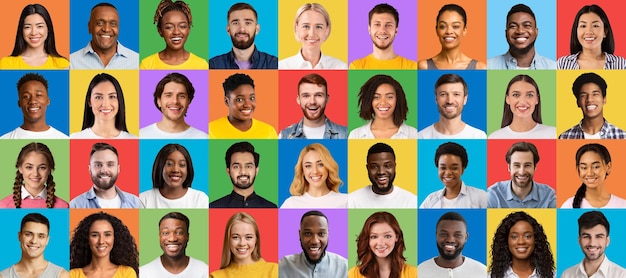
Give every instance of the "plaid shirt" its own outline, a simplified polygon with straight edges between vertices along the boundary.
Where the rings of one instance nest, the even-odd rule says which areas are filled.
[[[600,135],[601,139],[626,139],[626,132],[623,130],[609,123],[608,121],[604,120],[604,123],[600,131]],[[562,133],[559,137],[559,139],[585,139],[584,132],[582,128],[582,120],[578,124]]]

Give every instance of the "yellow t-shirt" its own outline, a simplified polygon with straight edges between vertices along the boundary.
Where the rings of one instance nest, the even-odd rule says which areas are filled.
[[[416,278],[417,276],[417,267],[409,265],[405,263],[399,277],[402,278]],[[356,267],[351,268],[348,273],[348,278],[366,278],[359,271],[359,270],[358,266],[354,266]]]
[[[205,59],[201,58],[190,52],[190,56],[184,63],[177,65],[170,65],[163,62],[159,57],[158,52],[154,54],[147,57],[142,60],[139,66],[140,69],[175,69],[182,70],[186,69],[193,70],[208,70],[208,63]]]
[[[355,60],[350,64],[349,68],[352,69],[410,69],[417,70],[417,62],[403,57],[398,55],[394,58],[390,60],[381,60],[374,58],[372,54],[370,54],[365,57],[360,59]]]
[[[112,278],[137,278],[137,275],[133,268],[128,266],[123,265],[119,265],[117,269],[117,270]],[[69,273],[70,277],[71,278],[86,278],[86,276],[82,268],[74,268],[76,269],[71,269]]]
[[[266,262],[262,259],[258,259],[260,260],[252,264],[244,265],[240,265],[232,263],[227,267],[210,273],[210,278],[239,278],[243,277],[268,278],[278,278],[278,264],[271,262]]]
[[[273,126],[259,120],[252,119],[252,125],[250,129],[246,131],[241,131],[233,126],[228,120],[228,116],[225,116],[209,123],[209,128],[208,137],[211,139],[277,139],[277,133]]]
[[[69,62],[66,58],[60,57],[56,57],[48,55],[48,58],[44,64],[40,66],[32,66],[28,64],[23,60],[21,55],[19,56],[7,56],[0,59],[0,69],[10,69],[8,70],[17,69],[69,69]]]

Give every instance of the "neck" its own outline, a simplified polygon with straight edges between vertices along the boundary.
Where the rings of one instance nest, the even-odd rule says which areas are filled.
[[[101,257],[95,258],[97,257],[92,257],[90,264],[87,265],[96,270],[102,270],[110,268],[116,265],[110,261],[109,257]]]
[[[101,189],[94,185],[92,185],[94,189],[96,196],[101,198],[109,200],[115,198],[117,195],[116,186],[114,186],[106,190]]]
[[[530,258],[521,260],[513,258],[512,260],[511,267],[515,273],[519,274],[524,273],[531,273],[534,271],[534,267],[532,266]]]
[[[29,194],[33,196],[36,196],[38,194],[43,190],[44,190],[45,186],[42,185],[41,187],[35,188],[25,185],[24,186],[24,187]]]
[[[310,195],[314,197],[320,197],[325,195],[329,193],[330,191],[325,183],[324,185],[320,187],[316,186],[316,187],[307,186],[307,188],[306,192]]]
[[[18,265],[27,270],[27,272],[32,272],[37,269],[42,267],[41,266],[45,264],[47,268],[47,263],[48,263],[44,258],[43,253],[39,256],[34,258],[26,257],[23,253],[20,261],[15,265]]]
[[[174,49],[168,48],[167,47],[159,53],[163,56],[161,57],[172,59],[172,58],[183,59],[190,53],[183,48],[178,49]]]
[[[531,118],[533,117],[520,118],[514,117],[510,125],[509,126],[510,129],[516,132],[526,132],[532,130],[538,124]]]
[[[23,123],[21,126],[22,129],[35,132],[41,132],[46,131],[51,127],[46,123],[45,119],[41,119],[33,122],[28,121],[25,117]]]
[[[162,196],[168,199],[178,199],[182,197],[187,193],[188,189],[181,186],[179,187],[168,186],[167,184],[159,188],[159,193],[160,192]]]
[[[450,64],[454,64],[463,60],[465,55],[461,52],[460,47],[461,46],[456,46],[458,47],[448,49],[446,48],[442,48],[441,52],[437,55],[440,59],[445,61]]]
[[[585,49],[584,47],[578,57],[581,59],[598,60],[605,60],[604,53],[600,47],[597,48],[591,49]]]
[[[603,115],[598,115],[598,116],[591,118],[589,118],[585,117],[582,122],[582,128],[585,133],[590,134],[595,134],[601,131],[605,121],[604,120]]]
[[[378,129],[395,128],[399,128],[395,124],[392,117],[387,117],[389,118],[374,118],[371,123],[371,125],[370,125],[372,129]]]
[[[229,122],[237,129],[243,132],[248,131],[251,127],[252,123],[252,119],[244,120],[242,120],[236,119],[229,115],[228,118]]]
[[[462,132],[466,125],[462,120],[460,114],[459,116],[451,119],[446,118],[442,116],[439,117],[439,121],[433,125],[436,131],[442,134],[449,135],[453,135]]]
[[[233,52],[236,60],[242,62],[244,62],[249,61],[255,49],[254,43],[253,45],[246,49],[239,49],[235,47],[232,47]]]
[[[313,68],[318,64],[321,59],[321,49],[317,48],[312,49],[308,48],[307,49],[303,48],[301,50],[301,54],[306,61],[310,62]]]
[[[534,181],[531,181],[531,185],[523,188],[516,185],[511,180],[511,187],[513,192],[516,196],[522,200],[531,192],[532,188],[534,185]]]
[[[177,133],[185,131],[190,127],[185,121],[183,117],[176,121],[172,121],[164,117],[163,117],[161,121],[157,122],[157,127],[162,130],[166,132],[175,133]]]
[[[92,132],[101,137],[108,138],[117,137],[122,132],[116,128],[115,125],[115,119],[105,120],[100,120],[96,119],[94,122],[93,126],[91,128]]]
[[[523,52],[513,48],[509,48],[509,53],[516,59],[518,68],[519,67],[530,67],[535,55],[535,50],[533,46],[530,50],[524,53]]]
[[[41,46],[36,48],[28,47],[19,55],[26,57],[43,57],[48,55],[45,50],[43,46],[44,45]]]
[[[373,192],[374,193],[378,195],[387,195],[392,193],[394,188],[393,189],[393,184],[388,185],[392,188],[389,191],[383,192],[381,190],[377,189],[377,186],[373,184],[372,183],[371,188]]]
[[[394,52],[393,45],[391,45],[385,49],[381,49],[379,48],[375,45],[373,45],[373,49],[372,53],[373,57],[379,60],[389,60],[393,59],[397,57],[397,54]]]
[[[319,119],[311,120],[305,117],[303,117],[303,122],[304,126],[311,127],[318,127],[323,126],[326,122],[326,117],[324,114],[323,116],[318,118]]]
[[[605,254],[604,253],[601,257],[595,260],[588,260],[587,258],[583,259],[583,266],[586,273],[588,277],[590,277],[597,272],[600,266],[606,257],[605,258]]]
[[[107,60],[113,56],[117,53],[117,43],[116,41],[115,47],[111,47],[108,49],[103,49],[96,47],[95,48],[92,41],[91,43],[92,49],[99,55],[101,59],[106,58],[107,58]]]
[[[445,198],[449,199],[453,199],[457,197],[460,193],[462,185],[462,183],[460,180],[458,183],[451,187],[446,187],[445,190],[445,195],[444,193]]]
[[[444,268],[448,268],[453,269],[458,267],[462,265],[464,261],[464,257],[460,254],[452,260],[448,260],[444,259],[440,256],[439,256],[434,259],[436,264],[441,267]]]
[[[234,192],[244,197],[244,199],[247,199],[254,191],[254,187],[253,185],[245,189],[242,189],[235,186],[236,187],[233,187]]]
[[[174,257],[170,257],[165,255],[161,255],[160,258],[161,262],[163,266],[168,272],[176,274],[181,272],[186,269],[190,261],[190,257],[185,255],[184,253],[180,256]]]

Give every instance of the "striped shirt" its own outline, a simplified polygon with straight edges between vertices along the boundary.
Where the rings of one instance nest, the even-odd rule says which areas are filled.
[[[577,61],[578,55],[582,52],[578,52],[578,53],[561,57],[557,61],[557,69],[567,69],[576,70],[580,69]],[[618,56],[604,52],[606,58],[605,62],[604,69],[626,69],[626,59],[620,56]]]

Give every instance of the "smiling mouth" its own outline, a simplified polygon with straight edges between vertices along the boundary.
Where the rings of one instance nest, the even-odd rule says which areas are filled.
[[[519,38],[514,38],[514,42],[515,41],[519,43],[524,43],[528,41],[528,38],[524,37],[517,37]]]
[[[442,39],[446,42],[451,42],[455,40],[457,38],[453,37],[445,37]]]
[[[586,108],[587,110],[591,110],[592,111],[596,109],[597,109],[597,105],[587,105]]]

